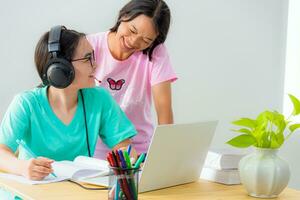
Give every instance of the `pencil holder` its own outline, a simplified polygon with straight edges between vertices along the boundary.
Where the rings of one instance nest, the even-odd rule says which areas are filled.
[[[110,167],[109,180],[108,195],[108,199],[111,200],[137,200],[138,198],[138,186],[140,169],[132,168],[128,169],[114,167]]]

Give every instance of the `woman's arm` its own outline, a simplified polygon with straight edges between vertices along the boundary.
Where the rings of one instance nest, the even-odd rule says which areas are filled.
[[[172,124],[173,122],[172,100],[171,89],[171,83],[170,81],[167,81],[160,83],[153,86],[152,89],[153,96],[156,112],[157,114],[158,124]]]
[[[52,173],[53,171],[51,166],[52,160],[46,158],[40,157],[36,159],[24,160],[19,160],[10,149],[6,146],[2,144],[0,144],[0,170],[2,170],[6,172],[14,174],[21,175],[33,180],[40,180]]]

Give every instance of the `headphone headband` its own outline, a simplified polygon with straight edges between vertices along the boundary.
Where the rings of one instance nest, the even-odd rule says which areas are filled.
[[[49,32],[48,45],[48,53],[51,54],[51,58],[43,69],[42,79],[45,86],[46,85],[51,85],[57,88],[65,88],[67,87],[73,82],[75,73],[72,63],[60,55],[61,48],[60,43],[60,41],[62,30],[68,30],[63,26],[59,25],[51,28]]]
[[[59,52],[60,50],[60,41],[61,33],[62,29],[66,30],[66,27],[60,25],[52,27],[49,33],[48,46],[48,52],[50,53],[55,52]]]

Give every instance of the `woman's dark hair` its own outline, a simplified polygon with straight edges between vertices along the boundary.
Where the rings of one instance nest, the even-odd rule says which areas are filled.
[[[165,41],[167,36],[170,24],[170,10],[166,3],[162,0],[132,0],[124,6],[119,12],[118,20],[114,26],[110,29],[112,32],[116,32],[121,22],[127,22],[132,20],[136,17],[142,14],[152,18],[158,35],[156,39],[154,40],[152,45],[143,51],[144,54],[147,54],[151,62],[152,57],[152,53],[155,47]]]
[[[81,37],[85,36],[85,34],[72,30],[63,29],[61,30],[60,43],[60,52],[57,56],[62,57],[68,60],[72,59],[75,53],[75,51]],[[40,39],[37,44],[35,50],[34,59],[36,67],[36,68],[41,79],[42,79],[43,70],[46,66],[49,61],[51,57],[51,55],[48,51],[48,44],[49,32],[46,32]]]

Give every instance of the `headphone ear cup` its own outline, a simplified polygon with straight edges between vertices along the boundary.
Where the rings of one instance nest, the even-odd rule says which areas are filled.
[[[44,84],[46,83],[57,88],[63,89],[64,88],[68,87],[73,81],[75,77],[75,71],[73,66],[70,62],[65,59],[61,58],[52,58],[49,62],[46,68],[47,69],[43,76]]]

